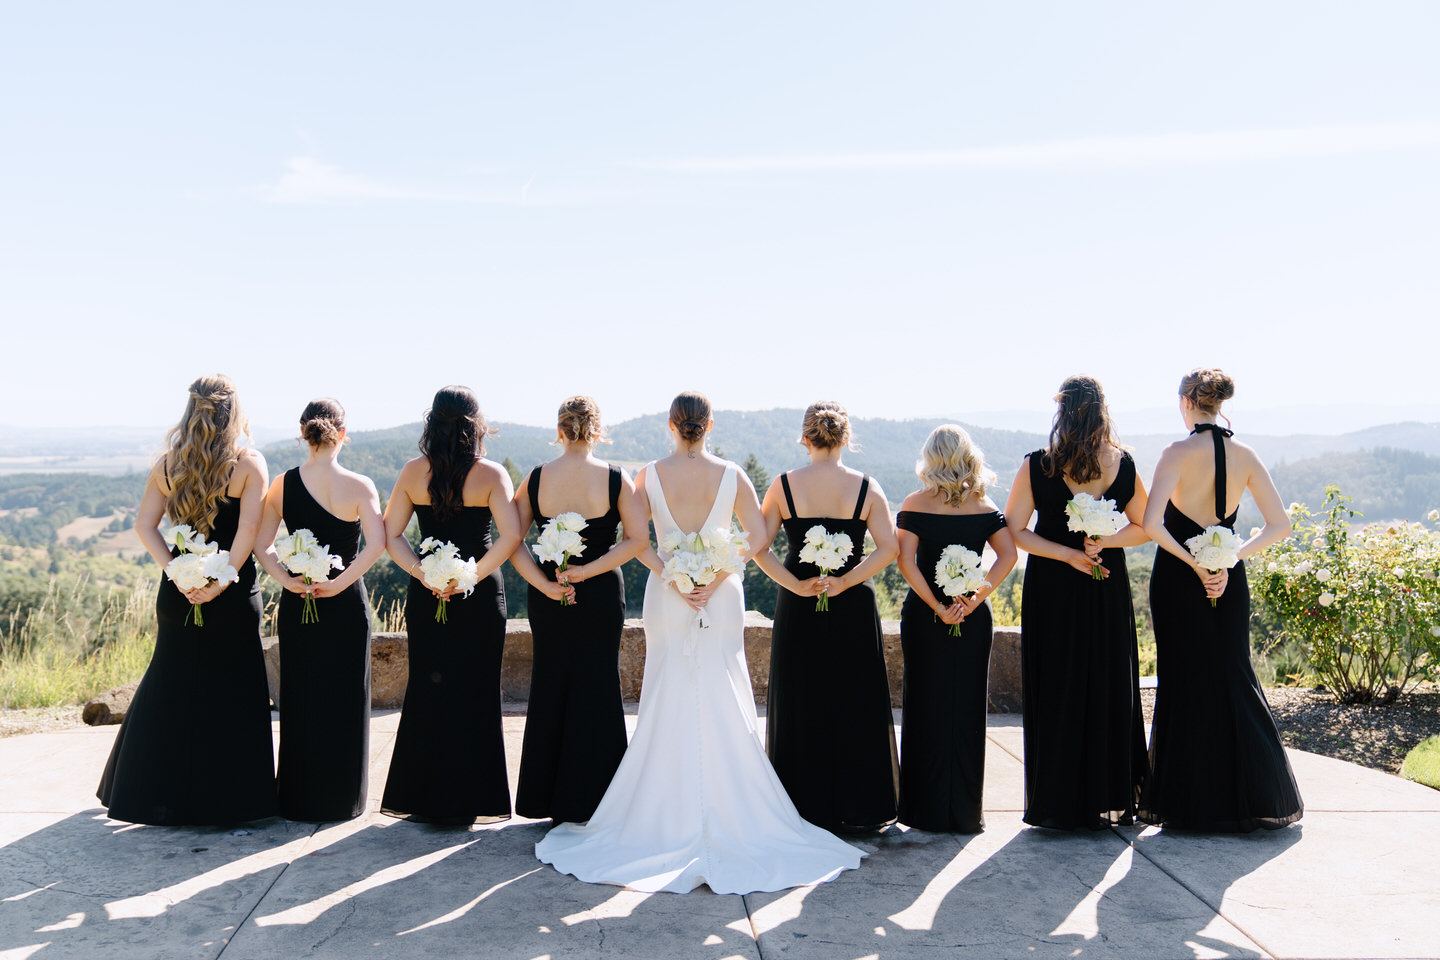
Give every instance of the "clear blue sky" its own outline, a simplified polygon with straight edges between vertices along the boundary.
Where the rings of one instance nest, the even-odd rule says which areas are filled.
[[[415,420],[442,383],[471,384],[492,419],[544,424],[567,393],[593,393],[612,421],[663,409],[678,388],[700,387],[721,407],[757,409],[835,397],[860,416],[972,415],[985,410],[1047,411],[1058,380],[1076,370],[1100,376],[1118,409],[1170,408],[1179,376],[1192,365],[1222,365],[1238,378],[1237,413],[1293,408],[1298,432],[1348,407],[1440,419],[1434,391],[1440,312],[1440,2],[848,3],[820,4],[533,3],[277,4],[34,3],[9,7],[0,36],[0,301],[7,361],[0,385],[0,424],[168,424],[194,375],[219,369],[235,377],[256,423],[285,426],[313,394],[339,396],[358,430]]]

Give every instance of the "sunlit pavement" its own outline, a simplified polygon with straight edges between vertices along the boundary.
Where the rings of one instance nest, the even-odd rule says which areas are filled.
[[[271,820],[222,829],[158,828],[110,821],[92,794],[117,727],[0,739],[0,960],[68,958],[538,958],[967,958],[1440,957],[1440,792],[1349,764],[1295,751],[1290,754],[1307,806],[1304,821],[1285,830],[1230,837],[1123,828],[1071,835],[1023,827],[1019,717],[991,717],[986,784],[987,830],[978,836],[950,836],[896,828],[856,841],[870,853],[860,868],[819,887],[745,896],[646,894],[578,882],[533,859],[544,825],[521,819],[472,829],[427,827],[393,820],[376,812],[399,715],[388,711],[373,719],[370,815],[353,822],[320,826]],[[513,788],[525,718],[504,719]]]

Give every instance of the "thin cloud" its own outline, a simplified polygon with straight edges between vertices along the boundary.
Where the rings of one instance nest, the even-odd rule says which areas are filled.
[[[398,182],[345,172],[339,167],[308,156],[296,156],[287,161],[286,170],[274,183],[263,186],[259,191],[266,201],[279,204],[335,204],[383,201],[429,201],[489,204],[516,203],[514,198],[425,189]]]
[[[1406,123],[1326,126],[1266,130],[1109,136],[1012,145],[937,150],[794,155],[757,155],[697,157],[660,160],[643,164],[649,168],[695,173],[794,172],[807,171],[900,171],[934,169],[1048,169],[1180,166],[1371,153],[1440,146],[1440,121]]]

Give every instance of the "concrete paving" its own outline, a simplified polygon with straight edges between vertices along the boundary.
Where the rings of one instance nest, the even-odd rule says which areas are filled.
[[[895,829],[858,841],[870,854],[859,869],[823,886],[744,896],[647,894],[578,882],[533,859],[544,824],[521,819],[475,828],[439,828],[396,821],[376,813],[399,715],[391,711],[373,719],[370,814],[350,823],[317,826],[274,819],[227,828],[158,828],[110,821],[92,794],[116,727],[0,739],[0,960],[71,958],[401,958],[793,958],[979,958],[1440,957],[1440,792],[1353,765],[1299,752],[1290,753],[1307,805],[1305,820],[1285,830],[1240,836],[1216,836],[1129,828],[1070,834],[1026,828],[1019,820],[1023,794],[1020,721],[1014,716],[991,717],[986,777],[987,831],[974,837]],[[513,786],[525,718],[504,719]]]

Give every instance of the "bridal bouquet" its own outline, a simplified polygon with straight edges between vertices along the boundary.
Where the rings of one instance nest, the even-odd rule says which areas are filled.
[[[661,539],[660,550],[671,554],[662,567],[661,582],[673,583],[680,593],[685,594],[712,583],[721,572],[737,572],[743,568],[743,553],[748,547],[748,534],[720,526],[690,534],[673,531]],[[696,612],[695,623],[700,629],[709,627],[704,608]],[[687,639],[684,650],[686,656],[693,652],[693,632]]]
[[[584,538],[578,533],[589,525],[577,512],[565,512],[554,517],[545,524],[535,544],[535,557],[541,562],[553,562],[557,564],[557,572],[565,571],[571,558],[578,556],[585,551]],[[570,605],[574,602],[566,595],[561,598],[561,605]]]
[[[936,565],[935,574],[936,582],[944,594],[952,599],[972,596],[983,586],[990,585],[982,571],[982,561],[979,555],[960,544],[951,544],[944,548]],[[950,624],[950,636],[961,635],[961,624]]]
[[[206,541],[188,524],[179,524],[165,528],[161,533],[167,543],[181,552],[164,567],[166,574],[180,591],[184,592],[205,587],[211,582],[230,583],[238,580],[238,571],[230,562],[229,551],[219,549],[218,544]],[[202,604],[193,604],[191,613],[196,626],[203,626]]]
[[[288,572],[300,576],[307,585],[329,579],[331,570],[344,570],[344,563],[340,556],[330,554],[328,545],[322,546],[309,528],[299,528],[289,535],[275,539],[274,546],[281,564]],[[302,624],[318,622],[318,611],[315,599],[308,591],[304,597],[302,612]]]
[[[460,559],[458,549],[451,541],[442,542],[432,537],[426,537],[420,544],[419,551],[422,555],[419,565],[423,583],[434,590],[443,591],[452,584],[467,597],[479,582],[475,558]],[[441,598],[438,604],[434,620],[441,623],[448,623],[448,599]]]
[[[1070,531],[1084,533],[1088,539],[1097,540],[1116,533],[1128,523],[1127,517],[1117,509],[1113,500],[1095,498],[1084,492],[1075,495],[1066,505],[1067,526]],[[1096,580],[1104,579],[1101,566],[1097,563],[1092,566],[1092,577]]]
[[[1184,545],[1195,558],[1200,567],[1213,573],[1234,567],[1239,562],[1238,551],[1244,541],[1232,530],[1222,525],[1213,525],[1206,528],[1199,534],[1187,540]],[[1210,603],[1212,607],[1216,605],[1217,598],[1211,596]]]
[[[827,576],[833,571],[840,568],[853,552],[853,543],[851,537],[844,533],[830,533],[821,525],[815,525],[806,532],[804,545],[799,556],[802,562],[810,563],[819,568],[822,576]],[[828,592],[820,592],[815,611],[828,611]]]

